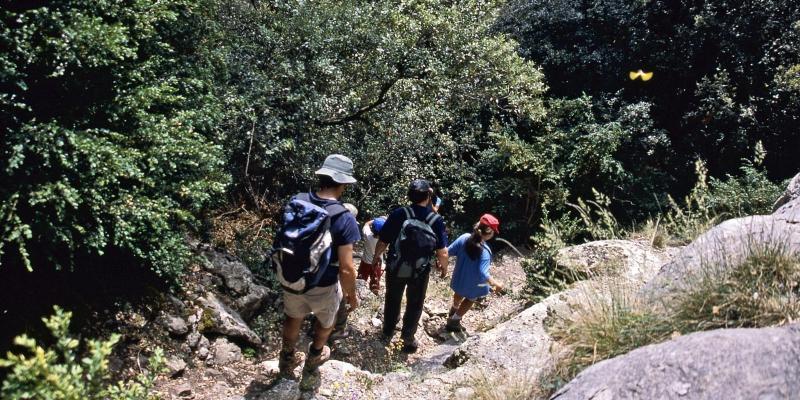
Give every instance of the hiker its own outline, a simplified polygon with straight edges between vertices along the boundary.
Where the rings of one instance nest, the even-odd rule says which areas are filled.
[[[381,229],[373,257],[379,259],[391,242],[386,262],[386,294],[384,308],[384,322],[382,332],[382,342],[390,342],[398,322],[403,294],[406,293],[406,303],[401,334],[403,345],[401,351],[407,353],[415,353],[419,345],[415,338],[415,334],[422,311],[431,269],[437,263],[442,278],[446,277],[448,265],[447,245],[448,241],[443,218],[429,208],[432,197],[431,185],[426,180],[418,179],[411,182],[408,192],[408,198],[412,205],[394,210],[389,216]]]
[[[445,327],[448,332],[460,332],[464,331],[461,320],[465,314],[472,307],[475,302],[489,294],[490,287],[496,291],[502,291],[502,285],[493,279],[489,273],[492,254],[486,242],[499,233],[499,220],[491,214],[483,214],[475,225],[473,232],[463,234],[448,247],[448,254],[456,256],[457,258],[451,281],[451,287],[454,291],[453,302],[448,314],[448,319]]]
[[[374,251],[378,241],[378,237],[385,222],[386,217],[379,217],[365,223],[362,229],[362,235],[364,242],[364,249],[358,271],[357,278],[368,282],[370,290],[377,295],[380,289],[380,281],[382,274],[382,259],[374,256]]]
[[[353,244],[360,239],[359,227],[354,217],[339,201],[347,185],[355,182],[352,160],[342,155],[335,154],[327,157],[320,169],[315,172],[318,177],[318,188],[316,192],[296,194],[285,207],[283,226],[277,235],[272,257],[278,279],[283,287],[283,298],[286,317],[283,326],[283,341],[279,359],[279,370],[282,377],[295,379],[293,371],[299,364],[302,357],[295,349],[303,319],[312,312],[316,318],[315,334],[309,346],[300,384],[300,389],[306,391],[316,389],[320,383],[319,367],[330,358],[330,349],[326,344],[334,325],[338,309],[343,296],[351,310],[359,306],[355,288],[356,272],[353,263]]]

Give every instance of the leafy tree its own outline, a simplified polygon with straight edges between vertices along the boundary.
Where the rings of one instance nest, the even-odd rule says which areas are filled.
[[[48,2],[5,2],[0,12],[0,115],[0,242],[2,261],[23,264],[29,269],[51,262],[58,267],[73,266],[77,258],[122,252],[166,275],[175,275],[182,267],[186,253],[181,227],[193,223],[195,215],[225,188],[227,178],[222,174],[223,158],[216,127],[222,111],[212,93],[215,61],[206,50],[209,38],[203,2],[184,0],[130,0],[110,1],[64,0]]]
[[[678,183],[672,189],[687,189],[692,181],[690,164],[697,158],[706,160],[712,177],[734,172],[756,142],[761,141],[770,157],[764,162],[773,176],[790,176],[797,172],[792,154],[800,147],[800,136],[795,128],[800,111],[796,89],[792,89],[800,52],[800,4],[791,0],[771,0],[757,3],[722,0],[703,1],[565,0],[522,0],[511,2],[496,27],[520,41],[522,55],[542,66],[554,96],[574,97],[586,94],[600,102],[611,95],[623,103],[650,103],[652,126],[667,133],[673,152],[664,170]],[[655,73],[651,81],[629,80],[627,72],[641,69]],[[637,163],[624,157],[618,159],[627,166]]]
[[[360,183],[349,195],[369,216],[385,212],[390,205],[404,202],[405,187],[413,177],[425,177],[439,182],[447,200],[446,208],[461,209],[486,174],[476,169],[482,149],[495,145],[490,133],[497,127],[512,126],[519,120],[539,121],[545,117],[542,102],[543,85],[541,71],[517,55],[516,44],[502,35],[488,33],[501,2],[482,0],[455,2],[416,0],[381,2],[357,0],[331,1],[269,1],[255,2],[233,1],[221,5],[221,24],[230,43],[224,48],[230,74],[226,107],[232,111],[227,122],[231,172],[240,188],[258,198],[280,199],[295,191],[307,188],[313,171],[328,153],[340,152],[353,158]],[[495,204],[483,204],[488,210]]]

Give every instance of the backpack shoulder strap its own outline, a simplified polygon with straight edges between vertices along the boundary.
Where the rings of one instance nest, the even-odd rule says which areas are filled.
[[[335,202],[337,203],[332,203],[327,205],[324,207],[328,213],[330,218],[334,218],[333,217],[344,213],[345,212],[350,212],[343,205],[341,202]]]
[[[441,217],[438,213],[431,211],[426,218],[424,222],[432,227],[435,222],[436,222],[438,218],[442,218]]]
[[[406,218],[406,220],[410,220],[410,219],[414,218],[414,213],[411,207],[403,207],[402,210],[404,211]]]

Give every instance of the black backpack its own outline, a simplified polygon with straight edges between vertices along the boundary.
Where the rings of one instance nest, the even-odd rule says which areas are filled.
[[[269,258],[276,273],[278,280],[284,289],[292,293],[304,293],[317,285],[330,264],[334,263],[338,260],[331,260],[332,250],[332,236],[330,232],[331,218],[348,211],[339,201],[321,207],[312,200],[310,193],[300,193],[293,197],[284,207],[283,223],[275,238]]]
[[[433,224],[442,216],[432,211],[422,220],[417,218],[414,211],[411,207],[403,207],[407,219],[403,223],[398,235],[391,247],[387,259],[387,270],[397,274],[401,277],[416,277],[428,271],[431,267],[437,244],[437,237],[432,228]]]

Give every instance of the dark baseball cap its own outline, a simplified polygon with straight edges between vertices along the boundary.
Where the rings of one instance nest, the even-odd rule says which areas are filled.
[[[415,179],[410,183],[408,191],[423,192],[427,192],[431,190],[431,186],[429,182],[427,180],[423,179]]]

